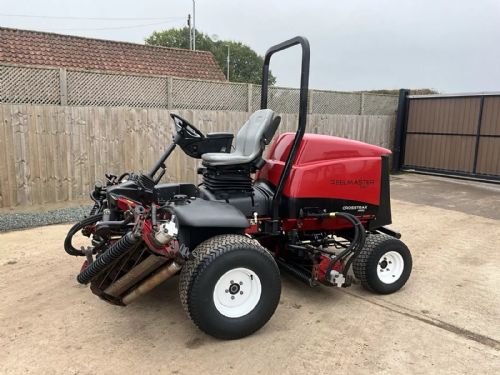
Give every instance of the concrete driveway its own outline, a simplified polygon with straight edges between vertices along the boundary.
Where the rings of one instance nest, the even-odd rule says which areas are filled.
[[[273,318],[262,330],[247,338],[237,341],[218,341],[199,332],[183,313],[177,294],[177,279],[172,279],[129,307],[123,308],[105,304],[74,280],[82,260],[66,256],[61,245],[69,225],[50,226],[0,234],[0,370],[2,374],[32,373],[95,374],[154,373],[193,374],[232,373],[271,374],[338,373],[368,374],[379,373],[464,373],[498,374],[500,370],[500,188],[490,185],[417,175],[394,176],[392,184],[394,227],[402,232],[404,240],[413,252],[414,268],[408,284],[396,294],[383,296],[370,294],[357,285],[345,290],[323,288],[309,289],[284,274],[281,302]]]

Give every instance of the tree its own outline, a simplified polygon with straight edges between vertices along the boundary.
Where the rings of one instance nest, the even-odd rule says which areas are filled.
[[[229,76],[231,82],[239,82],[260,84],[262,71],[263,58],[248,46],[240,42],[223,40],[219,41],[215,41],[206,34],[196,31],[196,49],[211,52],[225,74],[227,75],[227,60],[228,46],[230,51],[230,57]],[[169,47],[189,49],[189,28],[185,27],[178,29],[174,28],[162,31],[154,32],[145,40],[146,44]],[[276,78],[270,72],[269,84],[272,85],[276,82]]]

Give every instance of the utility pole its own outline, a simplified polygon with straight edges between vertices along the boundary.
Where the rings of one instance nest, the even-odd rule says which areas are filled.
[[[230,46],[228,43],[227,48],[227,79],[229,82],[230,78],[230,50]]]
[[[192,37],[193,45],[193,50],[196,50],[196,31],[195,14],[195,0],[192,0],[193,6],[193,39]]]
[[[188,14],[187,23],[189,31],[189,49],[192,50],[192,38],[191,21],[191,16],[192,15]]]

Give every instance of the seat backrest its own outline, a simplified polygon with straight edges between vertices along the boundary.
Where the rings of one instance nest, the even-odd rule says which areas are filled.
[[[264,145],[269,143],[274,135],[279,124],[280,120],[279,116],[275,117],[273,111],[269,109],[261,109],[253,113],[237,134],[235,142],[235,153],[243,156],[250,157],[251,160],[261,155]]]

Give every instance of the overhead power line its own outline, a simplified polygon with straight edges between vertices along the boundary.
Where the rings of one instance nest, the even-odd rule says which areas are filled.
[[[62,28],[52,29],[55,31],[91,31],[108,30],[127,29],[144,27],[151,26],[166,24],[171,23],[176,21],[166,21],[164,22],[160,22],[144,24],[135,25],[123,26],[110,27],[94,28]]]
[[[95,20],[118,21],[124,21],[129,20],[127,21],[150,20],[173,20],[184,19],[184,17],[150,17],[144,18],[132,17],[128,18],[94,17],[83,17],[61,16],[35,15],[17,14],[6,14],[0,13],[0,16],[7,17],[32,18],[50,19],[73,20]]]

